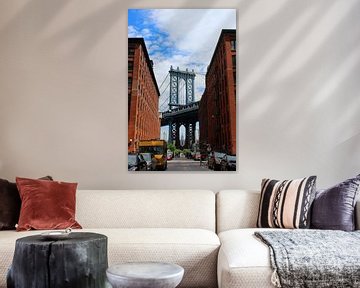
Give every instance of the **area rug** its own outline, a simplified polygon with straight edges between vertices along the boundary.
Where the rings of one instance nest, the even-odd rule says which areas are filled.
[[[274,286],[286,288],[289,287],[314,287],[318,288],[327,287],[360,287],[360,231],[349,232],[329,230],[311,230],[299,229],[297,230],[267,231],[255,232],[255,236],[260,239],[269,246],[270,250],[271,265],[274,272],[271,279]]]

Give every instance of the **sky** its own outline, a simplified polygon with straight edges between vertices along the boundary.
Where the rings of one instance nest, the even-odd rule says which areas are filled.
[[[159,103],[159,107],[162,111],[168,107],[166,101],[169,96],[169,77],[166,80],[171,64],[175,70],[178,66],[180,70],[193,69],[197,74],[195,78],[195,100],[200,100],[205,87],[205,76],[207,68],[210,62],[222,29],[236,29],[236,9],[128,9],[128,37],[140,37],[144,38],[149,55],[154,64],[154,70],[161,95]]]

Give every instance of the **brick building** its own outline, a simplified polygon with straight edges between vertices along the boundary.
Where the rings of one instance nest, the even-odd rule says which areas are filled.
[[[201,98],[199,110],[200,136],[200,144],[210,144],[213,151],[222,151],[236,156],[236,30],[223,29],[221,33],[206,74],[206,88]]]
[[[160,137],[160,122],[158,109],[160,92],[158,88],[153,70],[153,64],[149,57],[143,38],[128,38],[128,152],[132,152],[136,151],[139,140],[155,139]]]

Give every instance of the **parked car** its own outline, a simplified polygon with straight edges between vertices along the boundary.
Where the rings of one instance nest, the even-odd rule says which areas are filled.
[[[201,157],[201,153],[198,151],[199,152],[195,152],[193,158],[193,159],[197,161],[198,160],[199,161]]]
[[[210,153],[208,161],[208,165],[209,169],[211,169],[215,171],[217,171],[221,169],[221,162],[222,158],[226,155],[225,153],[213,151],[213,152]]]
[[[145,160],[141,154],[137,153],[131,153],[133,154],[128,154],[128,171],[146,171],[147,169],[147,164]]]
[[[153,154],[151,153],[141,153],[141,154],[146,162],[147,166],[147,170],[150,171],[156,170],[156,159],[155,159]]]
[[[167,160],[172,160],[173,158],[173,153],[170,151],[168,151],[167,154]]]
[[[202,161],[206,161],[207,159],[207,153],[203,153],[199,151],[197,152],[195,152],[193,156],[193,160],[200,161],[200,160]]]
[[[202,161],[206,161],[208,157],[208,156],[207,152],[200,152],[201,154],[201,159]]]
[[[221,171],[236,171],[236,156],[232,155],[224,155],[221,161]]]

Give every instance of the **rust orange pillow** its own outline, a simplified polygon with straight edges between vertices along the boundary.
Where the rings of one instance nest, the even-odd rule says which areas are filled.
[[[52,229],[81,228],[80,224],[75,219],[76,193],[77,183],[69,183],[45,180],[39,180],[16,177],[16,183],[20,196],[22,202],[21,206],[19,219],[17,227],[17,231],[32,230],[32,229],[37,230]]]
[[[16,228],[15,226],[18,222],[20,211],[21,204],[21,200],[19,194],[16,184],[8,181],[4,179],[0,179],[0,230],[15,230]],[[46,176],[38,179],[53,180],[51,176]]]

